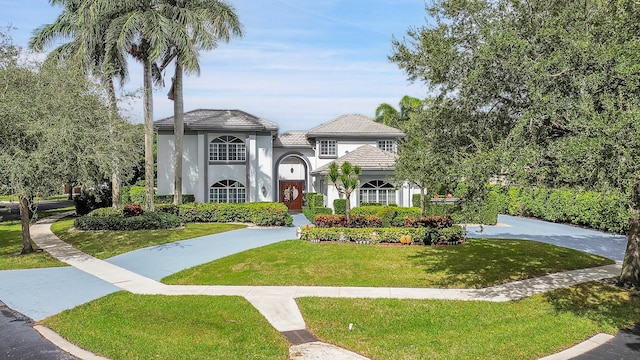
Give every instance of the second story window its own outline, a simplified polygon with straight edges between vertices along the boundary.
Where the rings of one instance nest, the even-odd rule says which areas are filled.
[[[209,145],[209,161],[246,161],[246,150],[245,143],[239,138],[232,136],[221,136],[211,141]]]
[[[336,140],[321,140],[320,143],[320,156],[333,157],[337,156],[337,144]]]
[[[397,152],[396,140],[378,140],[377,145],[380,149],[388,152],[395,153]]]

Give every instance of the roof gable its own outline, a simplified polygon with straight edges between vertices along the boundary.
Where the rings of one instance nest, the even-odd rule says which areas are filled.
[[[307,133],[307,138],[330,137],[336,138],[355,137],[364,137],[373,138],[388,137],[399,138],[407,136],[401,130],[376,122],[372,118],[359,114],[346,114],[326,123],[324,123],[314,128]]]
[[[278,131],[278,126],[274,123],[266,120],[240,110],[225,110],[199,109],[184,113],[184,121],[185,129],[194,130],[230,130],[253,131]],[[173,130],[174,124],[174,117],[172,116],[153,122],[158,129],[165,130]]]
[[[380,149],[370,145],[364,145],[333,161],[339,166],[348,161],[355,166],[360,166],[364,170],[395,170],[395,163],[397,159],[397,155]],[[328,171],[330,162],[313,171],[312,174],[326,174]]]

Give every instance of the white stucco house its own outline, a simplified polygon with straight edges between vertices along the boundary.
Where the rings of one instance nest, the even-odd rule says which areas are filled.
[[[195,110],[184,113],[183,166],[183,194],[193,194],[197,202],[249,202],[270,201],[283,202],[291,211],[300,211],[303,204],[303,193],[315,192],[325,194],[326,206],[332,207],[333,200],[340,196],[326,178],[329,163],[348,161],[361,167],[360,188],[351,198],[351,206],[355,207],[364,202],[373,202],[411,206],[411,194],[420,192],[405,183],[397,185],[394,181],[394,170],[398,140],[406,136],[402,131],[376,122],[370,118],[359,114],[344,115],[307,131],[289,131],[279,135],[277,124],[239,110]],[[173,193],[174,155],[173,116],[154,122],[158,135],[158,194],[168,195]]]

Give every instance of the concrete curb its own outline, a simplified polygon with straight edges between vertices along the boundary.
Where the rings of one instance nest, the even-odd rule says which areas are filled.
[[[32,327],[41,334],[45,338],[64,351],[83,360],[108,360],[110,359],[96,355],[77,346],[71,343],[52,330],[44,326],[40,325],[36,325]]]

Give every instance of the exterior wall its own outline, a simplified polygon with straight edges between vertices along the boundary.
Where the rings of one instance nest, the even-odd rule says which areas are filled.
[[[202,166],[199,160],[201,157],[199,156],[198,135],[194,134],[184,135],[183,142],[183,166],[182,189],[182,194],[192,194],[198,198],[198,194],[202,180],[200,175],[202,172]],[[174,166],[175,158],[174,154],[175,148],[174,135],[158,134],[158,151],[157,158],[158,174],[157,193],[161,195],[170,195],[174,193]]]
[[[252,174],[248,177],[255,187],[256,195],[252,201],[274,201],[275,196],[273,192],[273,188],[272,184],[274,176],[273,171],[273,150],[272,137],[269,135],[259,135],[256,139],[256,146],[257,148],[256,155],[257,164],[253,166]]]

